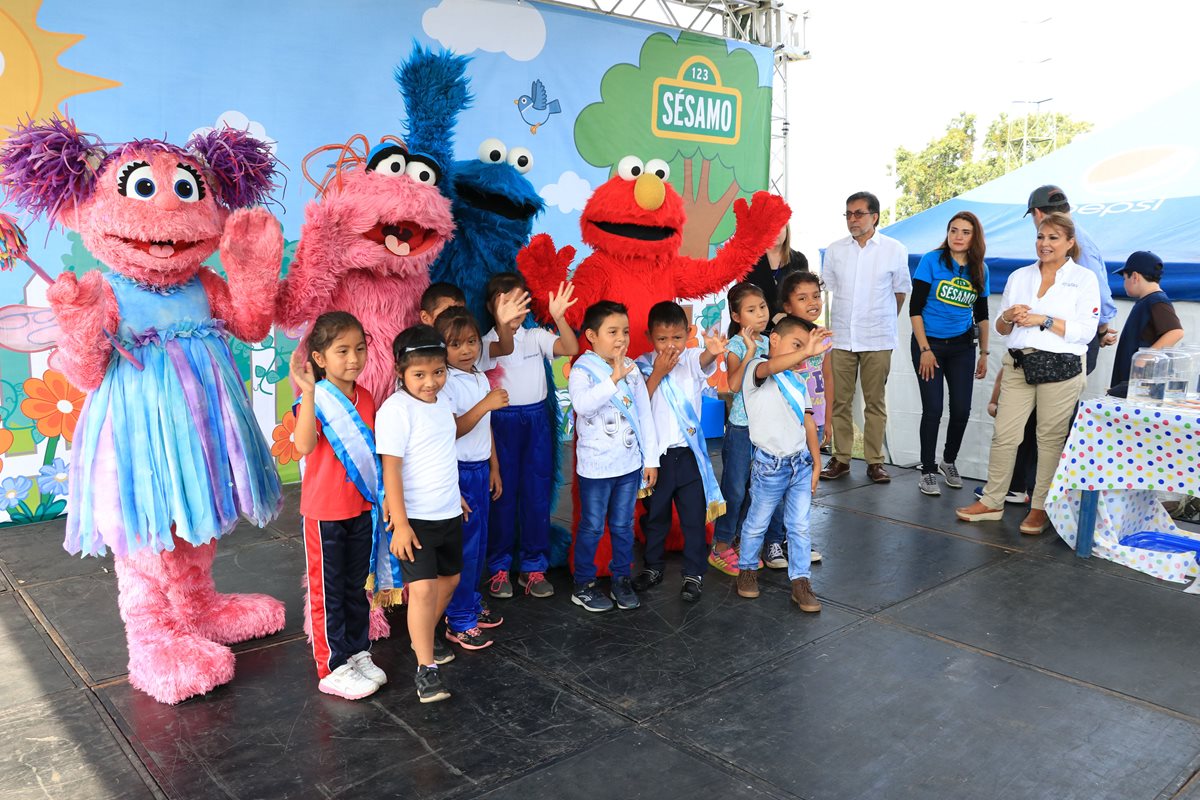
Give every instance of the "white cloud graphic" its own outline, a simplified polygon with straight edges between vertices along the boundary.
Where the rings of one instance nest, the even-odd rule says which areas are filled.
[[[277,141],[267,135],[265,128],[261,123],[249,119],[244,113],[234,110],[228,110],[220,115],[213,126],[197,128],[191,135],[203,134],[218,128],[229,127],[236,130],[246,131],[253,136],[268,143],[271,152],[275,153],[277,146]]]
[[[504,52],[516,61],[530,61],[542,51],[546,38],[546,27],[540,12],[528,4],[515,4],[493,0],[443,0],[438,5],[426,11],[422,18],[422,25],[426,34],[440,42],[444,46],[464,55],[478,49],[488,52]]]
[[[557,207],[562,213],[567,214],[583,209],[592,192],[592,188],[587,180],[579,176],[574,172],[569,170],[560,174],[558,182],[541,187],[540,193],[548,206]]]

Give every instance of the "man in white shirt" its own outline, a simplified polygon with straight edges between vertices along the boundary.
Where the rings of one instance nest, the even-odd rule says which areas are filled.
[[[869,192],[858,192],[847,198],[845,215],[850,235],[831,244],[823,256],[822,279],[832,295],[831,318],[834,345],[830,354],[833,380],[832,425],[834,453],[821,472],[821,479],[834,480],[848,473],[854,436],[852,406],[856,385],[861,378],[865,407],[864,448],[869,478],[878,484],[891,481],[883,463],[883,442],[887,416],[885,390],[892,352],[898,340],[896,319],[912,286],[905,245],[876,231],[880,208],[878,198]]]

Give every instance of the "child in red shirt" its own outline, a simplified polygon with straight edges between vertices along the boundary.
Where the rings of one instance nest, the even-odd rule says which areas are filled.
[[[388,678],[372,661],[368,649],[369,604],[365,591],[369,570],[378,474],[374,452],[375,405],[371,393],[354,382],[367,363],[366,333],[356,318],[346,312],[329,312],[317,318],[303,345],[308,356],[302,373],[293,376],[302,393],[297,407],[294,440],[296,450],[305,457],[300,508],[303,521],[313,648],[321,692],[349,699],[360,699],[374,693]],[[351,462],[360,485],[350,478],[345,462]]]

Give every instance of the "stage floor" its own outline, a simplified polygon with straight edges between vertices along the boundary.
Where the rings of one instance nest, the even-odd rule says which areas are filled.
[[[7,669],[0,696],[0,797],[117,798],[583,798],[808,798],[1200,799],[1200,598],[1103,560],[1080,561],[1056,536],[1022,537],[1015,529],[1024,509],[1010,507],[1003,523],[958,524],[952,508],[968,503],[974,483],[932,499],[917,492],[915,472],[894,468],[890,486],[866,486],[864,464],[855,462],[851,476],[821,487],[812,516],[813,538],[826,560],[813,568],[813,584],[826,605],[819,615],[802,614],[789,601],[786,574],[766,569],[761,598],[739,599],[731,579],[710,570],[701,603],[686,606],[678,598],[678,563],[635,611],[588,614],[569,603],[567,572],[554,570],[555,598],[496,601],[506,620],[489,650],[463,654],[443,669],[456,696],[445,704],[418,705],[411,682],[413,663],[401,610],[392,616],[396,635],[373,650],[393,681],[367,701],[352,703],[320,694],[299,620],[303,550],[298,540],[297,488],[288,489],[288,512],[268,530],[243,528],[222,541],[215,570],[220,589],[266,591],[288,602],[288,627],[277,636],[239,646],[236,678],[207,696],[168,708],[129,687],[111,560],[72,559],[61,550],[62,522],[0,530],[0,656]]]

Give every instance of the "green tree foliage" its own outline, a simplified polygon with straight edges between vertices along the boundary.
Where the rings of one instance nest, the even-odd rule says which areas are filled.
[[[1001,113],[990,125],[980,147],[977,142],[976,115],[963,112],[949,122],[943,135],[930,141],[919,153],[898,146],[891,171],[902,194],[897,199],[895,220],[888,219],[882,223],[899,220],[946,201],[1047,154],[1068,143],[1076,136],[1091,129],[1091,122],[1073,120],[1061,113],[1032,114],[1013,118]]]
[[[681,32],[677,41],[664,33],[649,35],[640,51],[638,64],[616,64],[601,78],[600,101],[584,108],[575,122],[574,137],[579,154],[590,164],[615,172],[617,163],[626,155],[634,155],[643,160],[662,159],[670,165],[670,182],[684,198],[688,222],[684,232],[684,253],[707,258],[709,244],[722,242],[732,234],[734,222],[731,206],[738,196],[746,197],[768,185],[771,89],[760,85],[759,68],[753,56],[744,49],[728,50],[724,42]],[[654,133],[652,122],[656,79],[677,80],[685,61],[700,54],[714,64],[722,86],[737,89],[741,94],[741,135],[735,144],[673,138]]]

